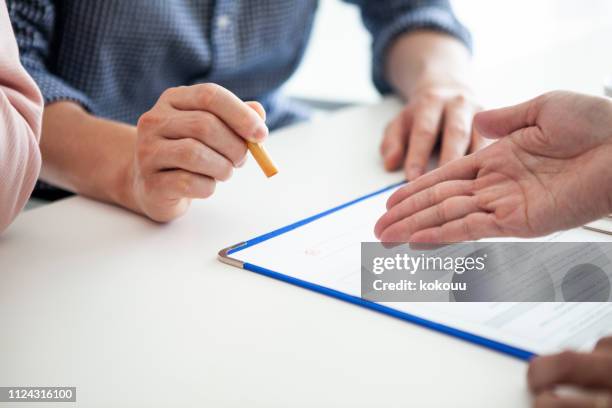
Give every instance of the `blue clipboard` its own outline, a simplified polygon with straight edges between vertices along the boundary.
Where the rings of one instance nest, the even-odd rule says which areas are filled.
[[[235,255],[243,250],[279,236],[360,202],[405,184],[405,181],[389,186],[294,223],[221,250],[217,256],[220,261],[227,264],[276,279],[356,305],[433,330],[476,344],[519,359],[527,361],[536,355],[535,353],[446,325],[429,320],[374,302],[336,290],[286,275],[278,271],[274,271],[264,267],[239,260]]]

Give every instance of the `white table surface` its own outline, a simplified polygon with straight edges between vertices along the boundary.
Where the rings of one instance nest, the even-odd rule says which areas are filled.
[[[525,383],[526,363],[504,355],[278,281],[219,263],[215,255],[220,248],[284,225],[400,179],[401,175],[383,173],[377,150],[381,132],[400,105],[390,100],[378,105],[354,109],[275,133],[267,145],[282,173],[267,181],[252,160],[229,183],[220,186],[213,199],[194,203],[188,214],[172,224],[158,225],[118,208],[76,197],[24,213],[0,239],[0,386],[78,386],[78,406],[85,407],[246,407],[331,406],[376,407],[525,407],[530,403]],[[553,86],[595,92],[605,70],[612,70],[612,52],[597,51],[609,45],[610,29],[542,53],[479,75],[479,86],[491,104],[510,102]]]
[[[313,123],[278,132],[267,144],[282,173],[267,181],[252,160],[231,182],[219,187],[214,199],[196,202],[186,216],[169,225],[158,225],[120,209],[77,197],[25,213],[0,240],[0,385],[77,385],[79,406],[262,406],[354,406],[436,406],[445,401],[453,406],[483,406],[499,398],[511,407],[527,403],[524,381],[525,363],[479,347],[262,276],[219,263],[215,256],[219,249],[328,208],[401,179],[400,174],[386,174],[381,168],[377,146],[382,129],[399,105],[390,100],[382,105],[350,110]]]

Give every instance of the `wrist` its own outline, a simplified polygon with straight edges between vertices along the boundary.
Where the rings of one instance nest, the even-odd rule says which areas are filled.
[[[113,203],[114,202],[118,205],[129,209],[138,213],[143,213],[137,199],[135,185],[135,174],[133,166],[131,162],[123,164],[117,173],[112,184],[111,193]]]
[[[112,173],[109,174],[108,195],[111,201],[116,204],[138,213],[143,212],[137,198],[136,189],[136,182],[137,176],[134,164],[135,160],[135,152],[137,136],[136,128],[128,125],[122,125],[126,131],[123,135],[123,140],[121,140],[121,152],[116,158],[116,165],[109,166],[108,170]]]
[[[461,42],[449,35],[428,30],[417,30],[399,36],[391,46],[387,54],[386,69],[386,76],[397,91],[405,98],[423,88],[433,86],[460,86],[470,88],[472,72],[469,52]]]
[[[408,98],[414,95],[434,89],[460,90],[464,93],[472,94],[472,89],[471,82],[468,78],[464,78],[450,73],[440,73],[428,71],[425,71],[410,84],[407,84],[401,92]]]

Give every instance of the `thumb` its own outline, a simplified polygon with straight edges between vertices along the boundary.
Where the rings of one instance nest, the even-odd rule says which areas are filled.
[[[473,124],[477,133],[485,137],[494,139],[503,137],[523,128],[532,126],[536,124],[539,108],[538,98],[520,104],[508,107],[480,112],[475,115]]]
[[[265,122],[266,118],[266,112],[262,104],[256,101],[247,101],[245,103],[258,113],[258,114]]]

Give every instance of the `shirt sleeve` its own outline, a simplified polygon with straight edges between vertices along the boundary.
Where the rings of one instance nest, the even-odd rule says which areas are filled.
[[[2,232],[23,208],[31,193],[39,173],[41,164],[41,157],[38,144],[41,128],[43,103],[42,98],[35,84],[20,64],[18,50],[8,17],[5,1],[0,0],[0,232]]]
[[[472,43],[470,32],[456,19],[448,0],[344,0],[360,7],[363,20],[366,27],[373,36],[373,78],[374,84],[379,91],[384,94],[392,92],[392,88],[385,78],[384,71],[387,52],[394,39],[399,35],[412,30],[423,29],[431,29],[451,35],[465,44],[467,48],[471,51]]]
[[[21,55],[21,62],[41,90],[45,103],[49,104],[58,101],[67,100],[77,102],[90,112],[94,111],[91,100],[83,93],[63,80],[54,70],[52,61],[50,61],[51,49],[54,43],[53,36],[56,20],[55,0],[7,0],[10,17]]]

